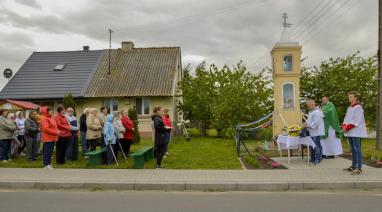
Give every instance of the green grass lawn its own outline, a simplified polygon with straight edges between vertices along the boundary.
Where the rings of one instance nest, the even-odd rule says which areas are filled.
[[[241,165],[235,154],[234,142],[232,140],[228,140],[212,138],[193,138],[188,142],[181,138],[174,138],[170,146],[170,155],[164,159],[163,164],[167,169],[241,169]],[[54,168],[89,168],[112,169],[116,168],[127,169],[133,168],[133,162],[131,158],[127,164],[121,153],[117,158],[120,163],[120,167],[113,165],[101,165],[94,167],[87,167],[87,159],[83,159],[80,156],[78,161],[68,162],[63,165],[59,165],[55,164],[55,155],[53,155],[52,161]],[[20,157],[18,158],[13,158],[10,163],[0,163],[0,167],[5,168],[42,168],[42,159],[40,156],[39,160],[32,162],[28,161],[26,157]],[[133,145],[131,149],[133,151],[148,145],[152,145],[151,139],[142,139],[140,144]],[[145,163],[145,169],[151,169],[155,168],[155,160],[151,160]]]
[[[170,145],[170,156],[164,160],[164,164],[167,168],[176,169],[241,169],[241,165],[236,155],[235,150],[235,145],[233,141],[224,139],[212,138],[207,138],[195,137],[188,142],[183,139],[174,139]]]
[[[200,137],[201,135],[201,133],[198,128],[187,128],[188,134],[192,137]],[[207,129],[206,131],[206,135],[209,137],[217,137],[218,135],[218,133],[216,129]]]
[[[382,150],[376,150],[376,140],[374,139],[362,139],[362,150],[363,156],[369,159],[369,158],[373,157],[377,159],[382,160]],[[343,140],[342,142],[344,151],[344,153],[348,153],[350,150],[347,140]]]

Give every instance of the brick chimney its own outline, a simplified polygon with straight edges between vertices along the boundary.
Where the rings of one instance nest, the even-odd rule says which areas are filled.
[[[131,41],[123,41],[121,45],[121,49],[125,51],[132,50],[134,47],[134,43]]]

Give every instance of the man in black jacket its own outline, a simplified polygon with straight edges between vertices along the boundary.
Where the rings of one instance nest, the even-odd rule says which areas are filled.
[[[37,114],[36,110],[29,113],[29,118],[25,120],[25,125],[24,123],[25,129],[25,138],[27,149],[27,154],[28,160],[33,161],[35,161],[37,156],[38,146],[39,145],[37,135],[39,131],[39,125],[36,120]]]
[[[82,147],[82,156],[85,157],[85,154],[88,150],[89,145],[87,143],[86,135],[87,129],[86,120],[89,113],[89,108],[85,108],[83,113],[80,117],[80,139]]]
[[[156,166],[158,169],[163,168],[161,164],[162,164],[162,160],[164,155],[166,151],[165,135],[167,131],[167,129],[164,124],[162,117],[164,113],[164,109],[163,108],[159,106],[154,108],[152,118],[153,123],[155,132],[155,148],[156,162]]]

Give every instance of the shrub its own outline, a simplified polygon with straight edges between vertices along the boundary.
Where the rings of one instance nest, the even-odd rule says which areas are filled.
[[[133,120],[134,126],[134,138],[133,143],[140,143],[140,139],[139,126],[139,124],[138,118],[135,106],[134,108],[129,110],[128,113],[129,118],[132,120]]]
[[[187,131],[190,137],[197,137],[201,136],[200,131],[198,128],[187,128]]]
[[[261,129],[257,131],[257,138],[260,140],[266,140],[270,141],[272,139],[273,135],[273,131],[271,127],[269,127],[267,128]]]
[[[63,104],[65,108],[65,109],[69,107],[73,108],[75,117],[76,115],[76,106],[75,102],[71,93],[64,95],[63,100]]]
[[[219,135],[218,131],[215,129],[207,129],[206,134],[207,132],[207,136],[212,137],[218,137]]]
[[[365,158],[367,159],[371,159],[372,158],[372,154],[370,153],[365,153]]]
[[[259,160],[248,155],[247,155],[243,157],[243,159],[245,163],[250,165],[254,167],[254,168],[258,168],[260,167],[260,163]]]

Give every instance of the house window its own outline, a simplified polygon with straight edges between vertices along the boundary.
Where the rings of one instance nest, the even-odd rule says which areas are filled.
[[[295,91],[294,84],[289,82],[287,83],[285,83],[282,85],[283,109],[294,109],[295,105]]]
[[[12,104],[8,103],[4,103],[6,104],[3,104],[3,109],[10,110],[12,108]]]
[[[286,56],[284,56],[284,71],[292,71],[292,56],[290,55]]]
[[[118,100],[112,99],[110,100],[105,100],[105,107],[106,107],[111,111],[109,112],[114,112],[118,111]]]
[[[147,98],[136,98],[136,106],[137,114],[140,115],[146,115],[150,114],[150,100]]]

